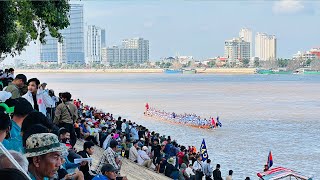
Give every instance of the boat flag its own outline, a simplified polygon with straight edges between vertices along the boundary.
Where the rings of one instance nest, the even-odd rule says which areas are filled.
[[[271,151],[270,151],[268,156],[268,160],[267,163],[269,169],[273,164],[273,159]]]
[[[211,123],[214,128],[215,126],[216,128],[216,123],[213,117],[211,120]]]
[[[207,160],[208,158],[207,148],[206,147],[205,140],[203,139],[200,149],[200,154],[202,158],[202,160],[203,162]]]
[[[222,127],[222,123],[219,121],[219,117],[218,115],[216,119],[218,126]]]

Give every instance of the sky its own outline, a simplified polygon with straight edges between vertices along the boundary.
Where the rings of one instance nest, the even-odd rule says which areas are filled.
[[[320,1],[292,0],[241,0],[237,1],[227,0],[223,1],[213,0],[150,0],[146,1],[140,0],[94,0],[78,1],[72,0],[71,3],[77,3],[84,4],[84,25],[95,25],[106,29],[106,42],[107,46],[120,45],[122,40],[127,38],[142,37],[150,41],[150,60],[153,61],[161,58],[178,55],[192,56],[199,60],[203,60],[209,58],[219,56],[223,56],[224,50],[224,41],[238,36],[240,28],[250,28],[253,32],[253,36],[258,32],[263,32],[277,36],[277,56],[281,58],[289,58],[298,51],[304,51],[314,47],[320,47]],[[11,63],[16,58],[27,59],[28,63],[34,63],[39,61],[39,45],[31,43],[21,55],[13,58],[7,58],[4,63]]]

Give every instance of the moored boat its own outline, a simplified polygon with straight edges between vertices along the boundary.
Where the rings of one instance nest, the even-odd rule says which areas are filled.
[[[197,73],[196,69],[183,69],[183,74],[196,74]]]
[[[183,73],[183,70],[181,69],[166,69],[165,68],[164,73],[169,74],[179,74]]]

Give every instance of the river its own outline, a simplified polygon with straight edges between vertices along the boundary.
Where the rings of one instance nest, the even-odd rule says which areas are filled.
[[[43,82],[48,83],[48,88],[55,89],[56,95],[61,91],[70,91],[75,98],[79,98],[85,103],[134,121],[162,134],[170,135],[181,144],[199,147],[203,138],[205,138],[209,156],[215,166],[216,162],[220,164],[223,177],[227,175],[229,169],[234,170],[234,179],[243,179],[247,176],[257,180],[256,173],[262,171],[270,150],[273,155],[274,166],[281,166],[294,169],[307,175],[312,175],[316,177],[320,175],[320,125],[319,114],[320,76],[282,75],[225,75],[203,74],[187,75],[149,74],[101,74],[95,73],[63,74],[27,73],[28,78],[37,77]],[[146,102],[151,106],[171,112],[182,113],[195,113],[201,116],[207,117],[219,115],[223,126],[212,131],[198,129],[176,125],[169,125],[143,116],[144,107]]]

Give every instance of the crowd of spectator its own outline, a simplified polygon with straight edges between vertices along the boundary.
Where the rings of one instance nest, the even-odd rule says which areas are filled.
[[[210,158],[203,162],[201,155],[194,146],[184,146],[179,144],[169,136],[162,135],[132,121],[119,117],[115,117],[110,113],[106,113],[93,107],[86,105],[78,99],[73,100],[70,92],[62,92],[56,97],[53,90],[46,89],[47,83],[42,83],[36,78],[27,79],[26,75],[18,74],[6,85],[0,93],[0,141],[18,163],[21,167],[14,166],[6,154],[0,155],[0,171],[10,168],[19,169],[26,172],[33,180],[62,179],[96,180],[105,179],[128,179],[124,176],[121,176],[120,172],[124,158],[158,173],[162,173],[169,178],[183,180],[193,180],[207,179],[222,180],[219,163],[214,170]],[[104,150],[99,159],[91,159],[95,152],[95,148],[103,148]],[[82,149],[75,149],[76,141],[84,141]],[[226,180],[231,180],[234,171],[230,170]],[[97,166],[93,167],[93,161],[98,161]]]

